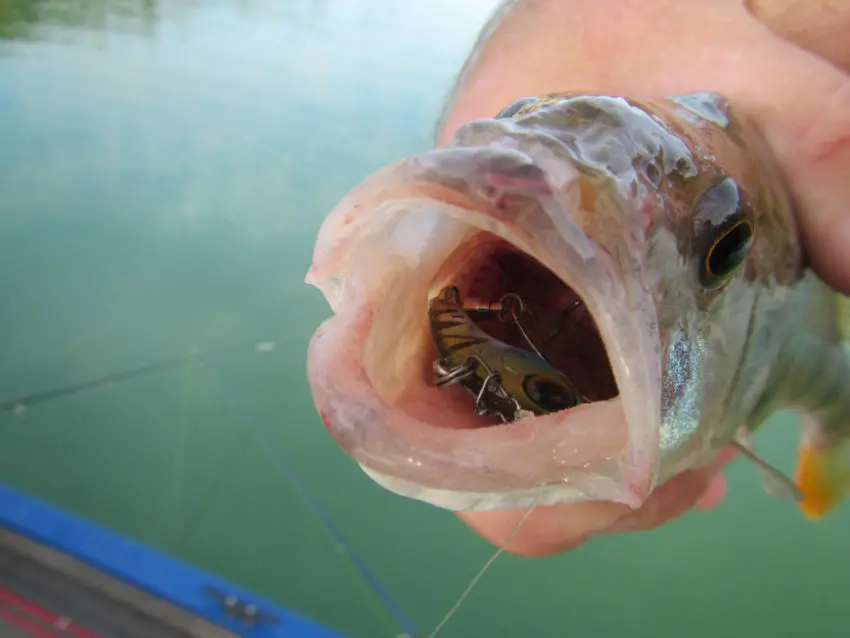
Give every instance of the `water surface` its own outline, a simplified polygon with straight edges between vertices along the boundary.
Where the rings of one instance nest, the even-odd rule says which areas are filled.
[[[351,561],[352,551],[360,555],[402,611],[420,628],[431,629],[492,551],[447,513],[381,491],[332,442],[314,411],[303,369],[308,338],[329,311],[320,294],[302,283],[321,218],[346,191],[379,166],[427,147],[443,96],[494,1],[406,0],[0,0],[0,402],[195,353],[204,360],[0,413],[0,480],[222,575],[359,638],[393,637],[405,631]],[[565,556],[534,560],[506,557],[498,561],[445,632],[444,636],[634,637],[793,636],[841,632],[850,566],[846,543],[850,509],[819,526],[806,523],[788,506],[763,496],[755,470],[739,462],[730,469],[732,494],[721,510],[696,513],[656,533],[603,538]],[[789,418],[781,419],[759,442],[762,453],[790,468],[796,433]],[[346,546],[328,530],[322,511],[342,531]],[[272,352],[255,352],[257,342],[275,342]]]

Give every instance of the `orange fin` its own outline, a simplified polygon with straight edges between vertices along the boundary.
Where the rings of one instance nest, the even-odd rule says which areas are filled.
[[[795,480],[802,496],[799,506],[804,515],[811,520],[820,520],[830,513],[842,500],[850,487],[850,467],[847,456],[847,444],[843,442],[835,446],[824,449],[819,449],[805,444],[799,449]]]

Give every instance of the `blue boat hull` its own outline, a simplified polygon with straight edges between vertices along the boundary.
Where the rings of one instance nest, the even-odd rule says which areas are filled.
[[[68,636],[79,638],[139,637],[195,638],[340,638],[344,636],[228,582],[6,486],[0,485],[0,629],[0,635],[13,637],[58,638]]]

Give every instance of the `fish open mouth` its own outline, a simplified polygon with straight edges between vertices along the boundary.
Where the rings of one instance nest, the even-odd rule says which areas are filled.
[[[471,320],[490,336],[514,347],[539,353],[550,364],[575,384],[585,403],[613,399],[619,392],[601,335],[592,315],[577,292],[537,260],[500,237],[483,231],[462,244],[452,253],[436,276],[435,281],[453,281]],[[475,399],[460,388],[446,387],[444,391],[453,412],[471,412]],[[471,419],[447,419],[443,422],[450,427],[483,427],[501,422],[500,417],[482,416]],[[426,381],[434,382],[431,363],[440,358],[433,343],[426,351],[425,364]]]
[[[408,160],[373,175],[345,198],[324,223],[307,281],[321,289],[336,314],[315,333],[308,355],[308,376],[316,404],[329,432],[372,478],[391,491],[454,510],[516,508],[588,500],[611,500],[639,507],[653,487],[658,460],[660,368],[655,310],[646,289],[633,283],[571,218],[569,207],[579,205],[562,190],[557,197],[521,193],[520,204],[508,211],[491,201],[503,195],[469,193],[470,176],[457,186],[458,167],[468,165],[469,155],[431,151],[427,164]],[[533,346],[576,386],[586,401],[574,407],[504,423],[498,418],[476,416],[476,398],[460,385],[436,387],[434,363],[438,358],[429,326],[429,302],[447,286],[456,286],[472,318],[487,335],[528,352]],[[473,311],[504,298],[514,294],[524,301],[517,321]],[[485,167],[497,166],[505,175],[515,162],[529,160],[513,151],[482,162]],[[434,175],[434,166],[448,176]]]

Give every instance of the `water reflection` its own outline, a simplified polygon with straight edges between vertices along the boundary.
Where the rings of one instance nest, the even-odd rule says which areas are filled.
[[[251,349],[201,365],[184,365],[35,404],[21,413],[0,410],[0,480],[173,553],[362,638],[390,637],[403,631],[310,504],[318,501],[396,601],[419,627],[431,628],[490,554],[490,548],[442,512],[387,494],[373,485],[327,436],[313,408],[303,369],[307,340],[329,310],[319,294],[302,283],[320,220],[345,192],[375,168],[427,147],[441,100],[495,0],[136,0],[0,0],[0,363],[0,403],[162,362],[200,356],[241,344],[273,341],[275,350],[258,354]],[[602,636],[715,638],[720,635],[829,633],[843,621],[850,556],[843,550],[848,511],[828,526],[810,526],[764,496],[749,467],[733,468],[733,493],[721,512],[687,518],[660,532],[599,540],[572,554],[543,561],[500,559],[446,631],[445,636]],[[769,458],[791,458],[793,443],[781,427],[759,442]],[[748,614],[735,613],[745,599]]]
[[[444,538],[452,521],[375,489],[329,440],[312,406],[304,372],[306,341],[328,310],[320,296],[303,283],[318,225],[334,203],[370,170],[427,146],[438,104],[476,31],[475,5],[484,19],[486,3],[457,8],[447,0],[405,3],[388,0],[103,1],[4,0],[0,22],[0,281],[0,479],[201,565],[359,637],[394,636],[409,630],[391,598],[425,627],[446,607],[443,601],[411,605],[432,595],[433,556],[411,557],[409,537],[430,529],[435,539]],[[276,348],[261,353],[235,345],[267,342]],[[376,572],[390,594],[372,581]],[[351,558],[361,554],[366,573]]]
[[[158,0],[3,0],[0,4],[0,39],[50,39],[52,34],[45,33],[44,27],[66,27],[136,33],[142,35],[151,33],[158,22]]]

